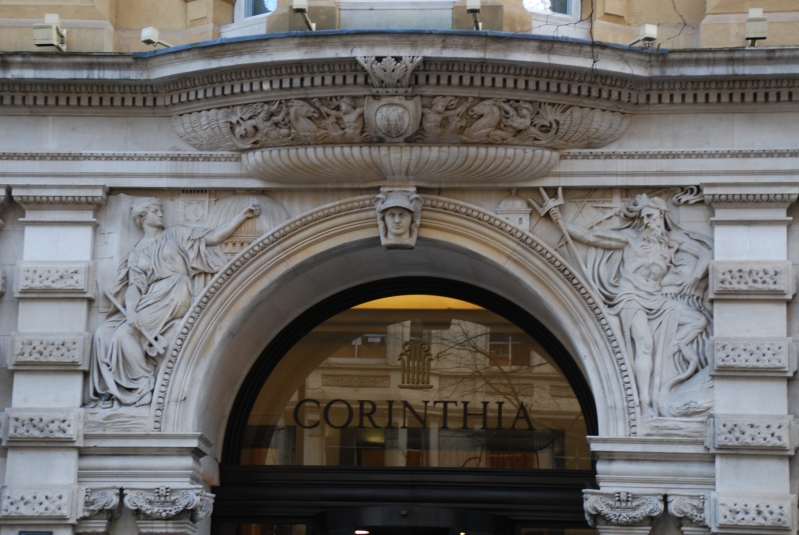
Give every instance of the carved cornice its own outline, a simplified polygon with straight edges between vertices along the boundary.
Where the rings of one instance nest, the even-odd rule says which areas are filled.
[[[5,443],[20,446],[44,446],[48,447],[62,445],[71,446],[82,445],[84,427],[85,413],[79,409],[29,409],[7,408],[6,413],[7,421]]]
[[[18,265],[17,272],[17,285],[16,298],[42,298],[65,297],[84,298],[93,299],[94,275],[93,263],[89,262],[79,263],[23,263]]]
[[[797,430],[793,416],[783,415],[770,416],[766,415],[717,415],[708,419],[708,428],[707,445],[711,452],[792,455],[797,447]]]
[[[695,495],[691,494],[680,494],[670,493],[667,497],[667,504],[668,512],[673,516],[680,519],[680,523],[684,526],[704,527],[708,526],[708,521],[707,506],[709,502],[704,494]]]
[[[560,156],[561,160],[644,160],[667,159],[724,159],[775,158],[794,158],[799,157],[799,150],[789,149],[785,150],[709,150],[693,151],[689,150],[683,151],[574,151],[562,152]]]
[[[797,366],[796,346],[791,338],[714,337],[712,348],[713,353],[710,371],[712,375],[747,376],[764,376],[789,377],[793,375]]]
[[[239,162],[242,157],[238,154],[216,153],[152,153],[144,152],[140,153],[104,152],[95,153],[89,152],[0,152],[0,161],[163,161],[186,162]],[[37,201],[36,196],[23,196],[25,200],[30,199],[32,204],[44,204]],[[104,201],[98,196],[93,196],[91,200],[100,206]]]
[[[68,334],[34,333],[12,333],[11,343],[8,344],[8,351],[7,360],[9,369],[16,370],[87,370],[88,366],[91,343],[91,333],[85,333],[72,335]]]
[[[78,519],[102,518],[109,519],[118,515],[120,511],[120,488],[86,488],[82,490],[83,497],[82,510]]]
[[[26,210],[25,218],[19,221],[29,224],[50,224],[56,222],[69,222],[75,224],[93,224],[95,221],[93,217],[94,211],[105,204],[107,188],[101,186],[16,186],[12,188],[11,194],[15,201]]]
[[[664,513],[664,502],[663,495],[639,495],[623,491],[583,490],[585,515],[589,525],[593,527],[605,524],[620,526],[640,526],[649,525],[652,519]]]
[[[796,291],[791,261],[779,262],[729,261],[715,261],[711,263],[710,274],[710,298],[718,300],[725,299],[767,299],[790,300]]]
[[[255,241],[209,283],[182,321],[178,335],[170,347],[163,364],[165,372],[161,374],[156,388],[153,406],[153,429],[158,431],[162,429],[164,414],[173,371],[187,339],[202,313],[213,299],[236,273],[255,258],[315,222],[355,212],[367,212],[371,216],[375,201],[373,195],[348,199],[318,208],[295,218]],[[425,209],[456,214],[504,234],[547,262],[570,284],[594,315],[595,319],[604,333],[616,364],[620,380],[625,385],[633,385],[633,378],[620,344],[605,314],[605,307],[594,297],[591,289],[538,238],[500,217],[475,206],[452,199],[423,195],[423,215]],[[637,399],[631,387],[626,387],[624,393],[628,432],[633,437],[638,433]]]
[[[124,504],[132,510],[137,512],[139,518],[147,520],[168,520],[187,515],[191,521],[195,523],[210,515],[213,508],[214,495],[204,491],[200,486],[194,487],[173,489],[163,485],[152,490],[130,489],[124,489]]]
[[[514,147],[442,146],[391,146],[383,145],[349,146],[334,146],[279,148],[248,152],[243,155],[243,166],[247,173],[270,183],[298,185],[303,184],[357,184],[361,186],[384,183],[388,179],[410,177],[418,184],[438,185],[449,181],[461,184],[511,183],[528,181],[546,174],[558,162],[558,153],[549,150]]]
[[[749,493],[745,494],[730,494],[714,493],[711,500],[711,529],[713,533],[764,533],[789,533],[796,529],[796,499],[794,495],[764,494]]]

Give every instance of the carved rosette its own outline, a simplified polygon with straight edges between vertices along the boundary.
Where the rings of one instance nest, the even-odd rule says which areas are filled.
[[[632,526],[642,526],[649,525],[652,519],[664,513],[664,502],[663,495],[637,495],[624,491],[618,491],[584,490],[584,507],[586,518],[590,526],[595,527],[599,525]]]
[[[162,486],[151,490],[125,489],[124,504],[132,510],[137,512],[138,518],[146,520],[167,520],[187,518],[195,524],[212,513],[214,495],[205,491],[200,487],[178,489]]]

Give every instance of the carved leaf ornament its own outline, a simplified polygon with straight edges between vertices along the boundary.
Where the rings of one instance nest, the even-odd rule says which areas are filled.
[[[654,495],[636,496],[629,492],[622,491],[611,493],[600,491],[584,491],[584,507],[587,520],[590,526],[595,527],[600,524],[609,524],[621,526],[634,526],[648,523],[652,517],[656,517],[664,512],[664,501],[662,495]]]

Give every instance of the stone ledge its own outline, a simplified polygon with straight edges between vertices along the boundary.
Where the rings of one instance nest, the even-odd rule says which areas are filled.
[[[797,354],[795,342],[790,338],[729,337],[714,337],[711,347],[712,355],[710,362],[710,374],[714,376],[778,377],[792,377],[797,367]]]
[[[15,298],[60,298],[65,297],[89,299],[94,299],[94,267],[93,262],[24,262],[17,265]]]
[[[77,370],[84,371],[88,370],[91,349],[91,333],[69,334],[29,333],[19,333],[13,332],[11,336],[11,340],[8,346],[7,358],[8,368],[12,370],[35,370],[39,371],[60,370]]]
[[[710,298],[715,300],[730,299],[757,299],[790,300],[796,292],[792,263],[788,261],[757,262],[753,261],[715,261],[711,263],[710,274]]]
[[[711,520],[710,525],[713,533],[770,534],[781,534],[795,532],[796,528],[796,496],[784,494],[730,493],[712,493],[711,498]]]
[[[85,411],[78,409],[59,409],[53,408],[29,409],[6,408],[4,417],[5,429],[3,438],[4,446],[22,446],[51,447],[55,446],[78,447],[83,446],[83,437],[85,426]]]
[[[714,453],[772,455],[792,455],[797,447],[797,429],[793,416],[787,415],[715,415],[707,420],[707,447]]]
[[[73,487],[32,488],[7,487],[2,489],[2,494],[0,498],[0,519],[3,523],[26,524],[58,523],[63,524],[73,524],[76,518],[77,498],[80,488]]]

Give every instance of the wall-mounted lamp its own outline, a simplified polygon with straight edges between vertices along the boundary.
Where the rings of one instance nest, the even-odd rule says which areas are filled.
[[[630,46],[640,43],[643,47],[650,48],[657,38],[657,25],[653,24],[645,24],[641,27],[641,31],[639,35],[636,39],[629,43],[629,47]]]
[[[466,8],[468,13],[472,15],[474,23],[474,30],[478,31],[482,30],[482,24],[479,20],[478,15],[481,10],[481,0],[467,0]]]
[[[165,47],[172,47],[173,45],[159,39],[159,30],[153,27],[147,27],[142,30],[141,35],[141,41],[145,44],[152,45],[156,47],[160,44]]]
[[[756,46],[758,40],[763,40],[767,39],[767,19],[763,14],[763,8],[753,8],[748,10],[748,16],[746,22],[746,38],[749,42],[749,46]]]
[[[61,23],[59,14],[45,14],[44,23],[38,23],[33,25],[33,38],[35,46],[42,47],[55,47],[62,52],[66,52],[67,48],[66,41],[66,36],[67,30],[60,28]]]
[[[292,0],[292,10],[296,13],[302,14],[306,25],[309,31],[316,31],[316,24],[311,21],[308,15],[308,0]]]

